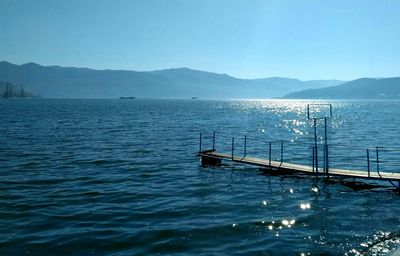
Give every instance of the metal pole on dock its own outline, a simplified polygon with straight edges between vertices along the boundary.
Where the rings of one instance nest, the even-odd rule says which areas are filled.
[[[367,149],[367,163],[368,173],[368,177],[370,177],[370,160],[369,153],[369,149]]]
[[[269,142],[269,166],[271,166],[271,162],[272,148],[272,144],[273,143]]]
[[[311,117],[310,112],[310,105],[325,105],[329,106],[329,116],[327,116],[323,117],[324,121],[324,137],[323,158],[323,171],[326,173],[330,172],[329,171],[329,149],[328,145],[327,126],[327,117],[331,118],[332,116],[332,105],[330,104],[307,104],[307,118],[308,120],[313,119],[314,131],[314,138],[313,159],[313,170],[316,170],[316,172],[319,172],[319,166],[318,168],[319,163],[318,154],[318,146],[317,121],[317,117]],[[318,119],[322,119],[322,117],[318,117]],[[314,166],[315,163],[315,168]]]
[[[380,169],[379,171],[379,152],[378,154],[379,150],[377,146],[376,148],[376,161],[377,171],[379,174]]]
[[[312,147],[312,170],[314,173],[315,169],[315,147]]]
[[[200,133],[199,146],[199,155],[201,153],[202,149],[202,133]]]
[[[328,173],[329,168],[328,157],[329,159],[328,152],[328,145],[327,128],[327,117],[324,117],[324,134],[325,132],[324,136],[325,148],[324,152],[325,168],[324,168],[326,173]]]
[[[247,151],[247,137],[245,134],[244,139],[244,157],[246,157]]]
[[[314,139],[315,155],[315,166],[317,173],[318,171],[318,155],[317,138],[317,119],[315,118],[313,118],[314,122]]]
[[[326,147],[326,173],[329,173],[329,148],[327,144]]]
[[[233,161],[234,157],[234,137],[232,137],[232,149],[231,158]]]
[[[323,172],[327,173],[326,172],[326,146],[324,143],[323,148]]]
[[[281,140],[281,165],[283,162],[283,140]]]
[[[327,133],[327,119],[328,118],[324,117],[324,124],[325,128],[324,126],[325,138],[325,144],[326,146],[328,142]]]
[[[213,131],[213,146],[212,148],[215,152],[215,131]]]

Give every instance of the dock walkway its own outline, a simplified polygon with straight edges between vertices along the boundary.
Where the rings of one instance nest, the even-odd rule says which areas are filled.
[[[295,164],[284,162],[272,161],[268,159],[264,159],[252,157],[232,156],[231,154],[221,153],[214,150],[199,151],[199,156],[201,157],[202,163],[208,163],[215,164],[220,163],[221,160],[227,160],[240,163],[258,166],[269,170],[276,171],[276,174],[284,174],[288,172],[294,172],[306,174],[306,175],[323,176],[327,177],[332,176],[363,179],[376,180],[383,180],[393,182],[399,182],[400,187],[400,173],[385,172],[373,171],[353,170],[330,168],[327,172],[322,168],[317,169],[307,165]]]
[[[311,176],[322,176],[329,177],[333,176],[345,178],[352,178],[374,180],[388,181],[395,187],[400,190],[400,161],[399,163],[400,148],[375,147],[366,149],[364,164],[353,169],[348,169],[334,168],[332,161],[342,161],[340,157],[336,158],[334,149],[337,145],[328,143],[328,122],[332,117],[332,104],[320,103],[307,104],[307,118],[313,129],[313,147],[305,146],[310,148],[311,165],[304,165],[304,153],[300,160],[289,156],[289,161],[286,156],[284,162],[284,141],[280,139],[280,157],[272,156],[272,140],[268,144],[268,159],[247,156],[247,135],[244,136],[244,152],[243,156],[235,155],[235,138],[232,136],[231,150],[230,154],[216,151],[216,134],[214,130],[212,138],[212,148],[209,150],[203,150],[202,145],[203,135],[200,132],[198,157],[200,156],[203,165],[218,165],[223,160],[252,165],[268,170],[277,175],[284,175],[288,173],[299,173]],[[321,122],[324,124],[324,132],[322,138],[318,133],[318,127]],[[354,162],[359,162],[359,155],[353,155]],[[338,165],[335,167],[343,167],[343,165]],[[301,163],[290,163],[297,161]],[[364,166],[368,168],[361,170]],[[353,168],[353,164],[348,168]],[[305,148],[300,152],[308,149]]]

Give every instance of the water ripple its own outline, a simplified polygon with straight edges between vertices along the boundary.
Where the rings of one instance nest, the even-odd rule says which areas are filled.
[[[285,152],[288,161],[302,161],[309,163],[309,152],[302,146],[312,141],[312,129],[304,113],[307,101],[229,101],[141,100],[129,101],[107,100],[30,100],[22,101],[0,100],[0,108],[9,110],[0,112],[0,176],[0,255],[35,255],[92,255],[194,254],[333,255],[395,255],[399,248],[400,207],[398,194],[383,184],[367,184],[353,181],[312,179],[297,175],[285,176],[267,175],[256,168],[234,164],[202,168],[196,155],[199,133],[208,134],[217,130],[217,148],[230,152],[231,136],[237,137],[237,152],[243,153],[243,136],[248,135],[250,146],[248,153],[264,157],[268,155],[268,141],[278,140],[273,149],[274,157],[279,157],[279,140],[284,139],[293,150]],[[397,144],[400,121],[396,115],[400,102],[390,101],[376,102],[352,101],[333,101],[334,115],[330,128],[330,141],[338,146],[338,163],[347,166],[362,166],[352,163],[365,153],[353,150],[379,144]],[[204,146],[211,145],[211,136],[204,137]],[[6,113],[27,113],[24,115],[10,115]]]

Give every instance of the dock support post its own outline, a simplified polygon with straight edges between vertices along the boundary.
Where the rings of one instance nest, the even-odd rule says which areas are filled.
[[[323,148],[323,172],[326,173],[326,146],[324,143]]]
[[[272,148],[272,144],[273,143],[269,142],[269,166],[271,166],[271,162]]]
[[[312,170],[314,173],[315,169],[315,147],[312,147]]]
[[[202,149],[202,133],[200,133],[199,144],[199,155],[201,153]]]
[[[234,157],[234,137],[232,137],[232,145],[231,158],[233,161]]]
[[[328,118],[324,117],[324,129],[325,137],[324,135],[325,139],[324,137],[325,147],[324,153],[325,155],[324,159],[325,161],[325,172],[328,173],[329,166],[328,159],[328,146],[327,129],[327,119]]]
[[[213,145],[212,148],[214,152],[215,150],[215,131],[213,131]]]
[[[380,168],[378,167],[380,167],[379,164],[379,150],[377,146],[376,149],[376,161],[377,171],[379,175]]]
[[[324,125],[325,139],[325,144],[326,146],[328,142],[327,133],[327,119],[328,118],[324,117]]]
[[[283,162],[283,140],[281,140],[281,166]]]
[[[325,146],[325,154],[326,160],[325,158],[326,164],[325,162],[326,172],[328,175],[329,171],[329,147],[327,143]]]
[[[317,173],[318,171],[318,155],[317,138],[317,119],[315,118],[313,118],[314,126],[314,139],[315,155],[315,167]]]
[[[370,176],[370,160],[369,153],[369,149],[367,149],[367,163],[368,175],[368,179]]]
[[[244,139],[244,157],[246,157],[247,151],[247,137],[245,134]]]

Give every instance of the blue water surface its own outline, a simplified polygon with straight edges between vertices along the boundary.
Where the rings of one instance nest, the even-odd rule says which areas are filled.
[[[294,101],[272,100],[211,101],[199,100],[114,100],[0,99],[0,255],[142,255],[146,254],[211,255],[395,255],[400,242],[400,214],[399,195],[389,183],[317,178],[298,175],[267,175],[256,167],[226,162],[217,167],[202,167],[196,154],[199,149],[199,133],[203,134],[202,149],[212,148],[212,132],[216,131],[216,148],[220,151],[231,153],[231,140],[235,136],[235,154],[244,154],[244,136],[247,136],[247,155],[267,158],[270,141],[274,160],[280,160],[280,145],[283,140],[285,161],[306,164],[312,164],[311,150],[314,142],[312,122],[306,118],[307,103],[332,103],[333,117],[328,119],[328,138],[331,167],[367,170],[366,149],[371,149],[371,169],[376,172],[375,152],[376,146],[383,147],[380,152],[381,170],[396,172],[400,157],[398,153],[400,119],[398,115],[400,101]],[[322,148],[324,141],[324,126],[321,118],[317,123],[318,146]],[[316,109],[315,113],[323,113],[325,109]]]

